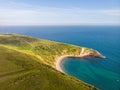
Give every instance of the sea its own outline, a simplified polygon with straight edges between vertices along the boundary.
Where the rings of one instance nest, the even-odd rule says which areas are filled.
[[[59,42],[67,43],[90,48],[97,50],[107,58],[102,59],[98,58],[81,59],[79,58],[65,58],[62,63],[62,68],[67,74],[75,77],[85,82],[93,85],[101,90],[120,90],[120,26],[0,26],[0,33],[14,33],[27,35],[35,37],[40,38],[51,40]]]

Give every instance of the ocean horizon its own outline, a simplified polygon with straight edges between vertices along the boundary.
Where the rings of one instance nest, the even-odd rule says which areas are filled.
[[[39,38],[41,38],[55,41],[60,42],[77,45],[80,46],[91,48],[97,50],[106,57],[105,59],[95,58],[86,59],[72,58],[66,58],[62,63],[62,67],[63,69],[66,73],[86,82],[93,85],[98,88],[102,90],[120,90],[120,39],[120,26],[0,26],[0,33],[13,33],[22,34]]]

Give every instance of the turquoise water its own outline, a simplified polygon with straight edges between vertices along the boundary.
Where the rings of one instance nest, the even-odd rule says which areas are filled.
[[[0,27],[0,33],[18,33],[32,36],[41,38],[48,39],[56,41],[68,43],[91,48],[98,50],[99,52],[106,56],[106,58],[104,59],[88,59],[84,60],[77,58],[66,58],[62,63],[62,67],[65,72],[70,75],[74,76],[79,79],[94,85],[102,90],[120,90],[120,26],[25,26],[17,27],[19,26],[13,27],[7,27],[3,26],[5,27]]]

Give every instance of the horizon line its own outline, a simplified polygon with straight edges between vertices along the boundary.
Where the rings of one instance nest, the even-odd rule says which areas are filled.
[[[72,25],[71,24],[65,25],[59,24],[61,25],[55,25],[57,24],[52,25],[48,24],[49,25],[0,25],[0,26],[120,26],[120,24],[88,24],[84,25],[86,24],[80,25],[76,25],[78,24],[74,25],[75,24]]]

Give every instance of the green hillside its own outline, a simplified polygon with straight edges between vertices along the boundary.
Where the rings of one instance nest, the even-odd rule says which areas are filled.
[[[55,65],[56,59],[62,55],[66,55],[71,54],[79,55],[81,52],[82,47],[72,45],[63,43],[55,42],[47,40],[40,39],[22,35],[12,34],[0,34],[0,90],[95,90],[97,89],[93,86],[86,83],[66,74],[64,74],[60,72],[55,69]],[[98,52],[96,51],[91,49],[85,48],[85,49],[84,53],[88,52],[88,51],[95,54]]]

